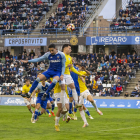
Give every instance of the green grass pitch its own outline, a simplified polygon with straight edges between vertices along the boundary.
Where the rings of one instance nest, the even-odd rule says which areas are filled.
[[[77,112],[78,120],[76,121],[71,120],[69,123],[63,122],[61,118],[60,123],[60,132],[56,132],[54,128],[54,117],[48,117],[48,115],[49,114],[40,116],[39,121],[34,124],[33,125],[30,121],[31,115],[25,106],[24,107],[18,106],[0,106],[0,140],[140,140],[140,110],[138,109],[113,109],[101,108],[101,111],[105,114],[102,116],[98,115],[95,111],[94,108],[89,108],[89,110],[91,114],[94,118],[94,120],[89,120],[88,116],[86,115],[89,125],[90,126],[86,128],[82,128],[83,124],[83,122],[80,116],[79,112]],[[57,108],[55,108],[55,113],[57,110]]]

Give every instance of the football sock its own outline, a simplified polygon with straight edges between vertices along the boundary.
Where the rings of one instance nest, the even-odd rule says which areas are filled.
[[[49,115],[50,113],[48,109],[47,108],[46,111]]]
[[[72,102],[69,102],[69,114],[72,114]]]
[[[88,110],[87,108],[85,111],[85,112],[89,117],[90,114]]]
[[[77,103],[78,105],[78,96],[76,90],[77,89],[72,89],[72,94],[76,105]]]
[[[65,90],[61,90],[61,94],[62,104],[62,109],[65,105]]]
[[[32,109],[29,109],[30,112],[33,113]]]
[[[95,101],[94,101],[92,102],[91,102],[95,109],[98,110],[97,106],[96,105]]]
[[[41,112],[41,110],[38,114],[38,116],[42,115]]]
[[[59,123],[59,119],[61,118],[56,116],[55,121],[55,125],[58,125]]]
[[[51,83],[51,84],[48,88],[46,92],[47,95],[53,88],[54,88],[56,84],[55,83]]]
[[[74,112],[76,113],[77,112],[77,108],[74,108]]]
[[[38,115],[38,109],[36,109],[35,112],[34,116],[34,120],[36,120]]]
[[[55,103],[52,103],[52,112],[53,112],[55,107]]]
[[[31,94],[35,89],[37,87],[39,82],[36,80],[35,80],[32,85],[29,92]]]
[[[83,119],[85,125],[86,123],[87,125],[87,120],[86,119],[84,110],[80,111],[81,118]]]

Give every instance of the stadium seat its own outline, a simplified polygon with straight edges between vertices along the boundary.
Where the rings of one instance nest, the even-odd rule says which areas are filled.
[[[102,84],[104,88],[106,88],[106,84]]]
[[[96,96],[99,96],[99,93],[96,93]]]
[[[107,84],[107,87],[111,87],[111,84]]]

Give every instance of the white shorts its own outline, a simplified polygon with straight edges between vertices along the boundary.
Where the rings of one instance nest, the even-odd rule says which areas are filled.
[[[87,101],[87,96],[90,95],[91,95],[89,91],[90,90],[85,90],[84,92],[80,93],[79,102],[79,104],[84,104],[84,99],[86,99]]]
[[[62,103],[61,94],[62,93],[55,93],[54,96],[56,100],[56,103]],[[69,100],[65,92],[65,104],[68,104],[69,102]]]
[[[48,100],[47,103],[50,103],[50,100]]]
[[[26,105],[26,106],[34,104],[36,104],[36,102],[34,98],[33,98],[29,101],[25,98],[24,97],[24,101]]]
[[[74,83],[73,79],[72,79],[71,75],[68,75],[64,74],[64,77],[60,84],[64,84],[69,85],[72,83]]]

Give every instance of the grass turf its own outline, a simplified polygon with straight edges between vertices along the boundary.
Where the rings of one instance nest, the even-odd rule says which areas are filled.
[[[79,112],[77,112],[78,120],[76,121],[71,120],[69,123],[63,122],[61,118],[60,123],[60,132],[56,132],[54,128],[54,117],[48,117],[48,114],[40,116],[39,121],[34,124],[33,125],[30,121],[31,115],[27,109],[26,107],[18,106],[0,106],[0,140],[46,140],[44,139],[53,140],[73,140],[71,139],[78,140],[139,140],[140,138],[140,132],[139,134],[140,128],[140,110],[138,109],[110,109],[102,108],[101,110],[104,114],[103,116],[99,116],[95,111],[94,108],[89,108],[89,110],[91,114],[94,118],[94,120],[89,120],[89,119],[86,114],[89,125],[90,126],[86,128],[82,128],[83,124],[83,122],[80,116]],[[57,108],[55,108],[55,113],[57,110]]]

